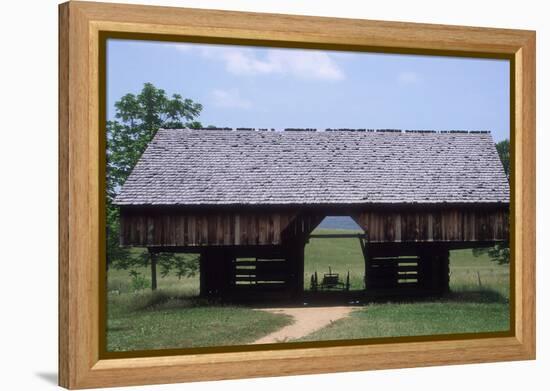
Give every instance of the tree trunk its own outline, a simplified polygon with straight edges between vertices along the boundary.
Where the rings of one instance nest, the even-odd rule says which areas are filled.
[[[151,288],[153,291],[157,289],[157,253],[150,250],[149,251],[150,256],[151,272]]]

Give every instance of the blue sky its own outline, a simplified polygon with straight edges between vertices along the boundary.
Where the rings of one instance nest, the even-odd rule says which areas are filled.
[[[177,93],[202,104],[204,108],[199,119],[204,125],[267,128],[304,127],[321,128],[374,128],[459,130],[490,130],[496,142],[509,137],[509,61],[500,60],[324,51],[296,49],[283,49],[123,40],[109,40],[107,47],[107,93],[108,117],[113,118],[115,101],[128,92],[138,93],[147,81],[171,94]]]

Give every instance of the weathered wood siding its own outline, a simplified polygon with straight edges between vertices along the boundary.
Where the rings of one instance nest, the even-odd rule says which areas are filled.
[[[202,212],[165,211],[159,212],[152,211],[126,210],[122,208],[120,242],[123,246],[165,247],[279,245],[291,241],[304,241],[326,215],[316,213],[301,213],[297,210],[273,211],[254,211],[242,213],[230,212]],[[509,233],[508,210],[504,208],[491,210],[473,209],[454,209],[398,211],[368,211],[352,214],[353,218],[366,232],[371,243],[391,242],[486,242],[507,240]]]
[[[420,241],[439,242],[503,241],[508,239],[509,232],[508,209],[491,209],[490,210],[472,209],[445,209],[433,211],[429,210],[409,211],[367,211],[352,216],[357,223],[366,231],[370,242],[416,242]]]
[[[261,245],[280,244],[282,233],[295,216],[291,213],[217,213],[192,214],[177,212],[167,213],[144,213],[121,210],[121,218],[120,243],[124,246],[163,246],[167,247],[174,246],[251,245]]]
[[[282,230],[281,236],[283,241],[304,241],[308,238],[311,233],[322,221],[326,216],[317,214],[297,214],[288,224],[286,228]]]

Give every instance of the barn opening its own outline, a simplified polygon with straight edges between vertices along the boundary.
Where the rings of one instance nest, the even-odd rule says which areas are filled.
[[[364,230],[349,216],[338,216],[326,216],[317,227],[311,233],[305,246],[304,259],[304,291],[309,293],[316,292],[342,292],[364,290],[364,282],[365,263],[360,241],[365,234]]]

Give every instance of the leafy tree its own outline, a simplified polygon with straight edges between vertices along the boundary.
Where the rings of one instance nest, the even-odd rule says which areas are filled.
[[[503,165],[506,176],[509,178],[510,172],[510,143],[508,139],[506,139],[498,143],[496,143],[496,148],[499,155],[501,161]]]
[[[112,204],[112,199],[107,196],[106,215],[106,258],[107,268],[114,263],[117,268],[127,269],[130,265],[132,261],[129,250],[120,246],[119,241],[120,224],[119,223],[119,209]]]
[[[494,246],[488,250],[488,254],[491,259],[499,264],[510,264],[510,250],[509,245],[506,241],[506,243],[499,243]]]
[[[510,251],[508,242],[501,242],[503,243],[498,243],[492,247],[488,248],[475,248],[471,250],[474,256],[478,257],[486,253],[492,261],[496,262],[501,265],[505,264],[509,264],[510,260]]]
[[[143,257],[133,258],[128,250],[120,247],[118,243],[119,233],[119,210],[113,204],[114,199],[149,143],[160,128],[201,128],[202,124],[196,120],[202,110],[202,105],[189,99],[185,99],[179,94],[174,94],[169,98],[165,91],[156,87],[150,83],[145,83],[139,95],[128,93],[115,103],[115,120],[107,121],[107,168],[106,186],[107,194],[106,210],[107,240],[107,265],[125,269],[141,264],[150,262],[147,255],[145,262]],[[183,261],[181,257],[170,254],[165,254],[161,257],[160,264],[164,276],[174,267],[178,276],[185,276],[197,268],[190,260]]]
[[[107,122],[107,175],[108,181],[107,186],[109,194],[112,198],[126,179],[151,140],[152,140],[159,128],[182,128],[186,127],[201,128],[201,123],[195,120],[199,115],[202,109],[202,105],[194,102],[190,99],[183,99],[181,95],[175,94],[168,98],[164,90],[157,88],[150,83],[146,83],[139,95],[127,94],[115,103],[116,113],[116,120]]]

